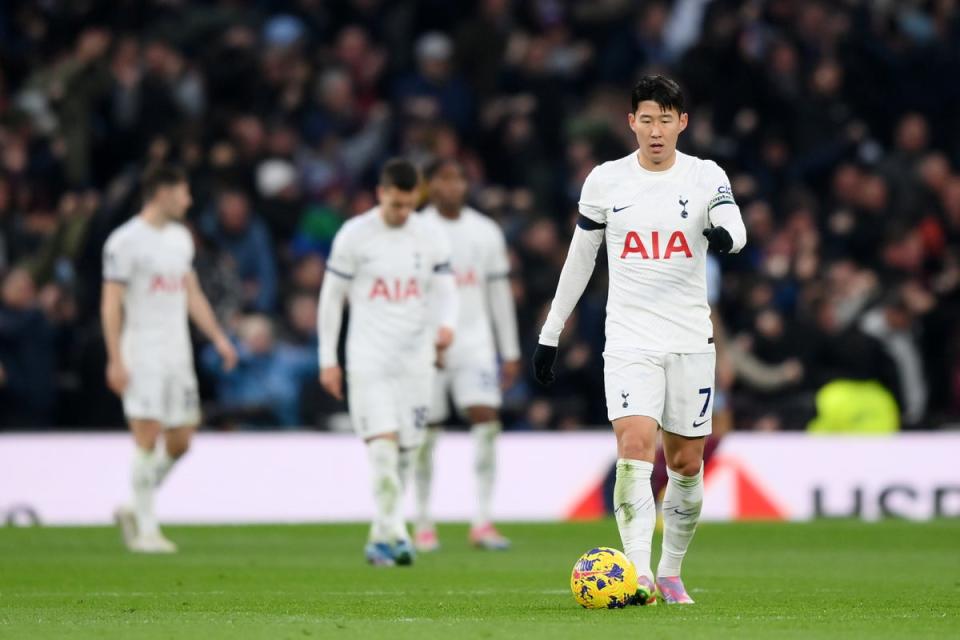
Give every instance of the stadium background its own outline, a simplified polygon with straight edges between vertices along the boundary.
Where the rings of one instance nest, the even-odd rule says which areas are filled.
[[[876,379],[898,399],[903,427],[931,429],[955,423],[960,412],[960,85],[948,79],[960,77],[960,12],[954,2],[708,2],[406,1],[87,1],[76,2],[5,1],[0,9],[0,194],[0,423],[6,429],[121,429],[120,405],[103,386],[104,356],[97,315],[102,242],[137,206],[136,176],[147,161],[166,157],[189,167],[195,203],[188,220],[198,245],[197,267],[205,289],[243,351],[240,373],[220,378],[204,344],[196,344],[208,420],[216,429],[326,427],[341,408],[324,397],[315,381],[315,305],[331,238],[343,220],[372,206],[376,168],[389,155],[459,158],[472,178],[471,202],[498,221],[508,236],[525,359],[559,275],[582,181],[594,164],[627,154],[634,144],[625,123],[628,89],[641,72],[660,71],[678,78],[687,92],[691,122],[680,149],[717,160],[729,174],[751,238],[744,254],[722,260],[718,307],[728,338],[719,372],[736,429],[803,429],[814,415],[814,393],[831,379]],[[567,331],[558,383],[548,392],[524,377],[507,394],[506,427],[511,430],[573,429],[606,424],[600,375],[605,276],[600,268]]]
[[[946,638],[960,635],[960,490],[956,470],[960,397],[960,8],[955,0],[474,0],[5,0],[0,3],[0,524],[0,618],[0,637],[63,638],[564,638],[678,635],[694,638]],[[716,423],[706,469],[704,519],[683,572],[698,605],[587,613],[574,605],[567,587],[569,566],[585,548],[620,544],[613,519],[605,518],[615,452],[600,388],[605,269],[600,266],[563,339],[559,383],[546,391],[524,376],[508,393],[494,513],[515,545],[510,554],[479,553],[465,543],[470,512],[472,447],[467,433],[446,434],[438,444],[434,504],[444,551],[420,556],[413,570],[380,572],[360,565],[365,520],[372,512],[363,445],[343,429],[342,409],[316,386],[316,300],[331,239],[343,220],[372,206],[377,166],[390,155],[459,158],[471,175],[471,201],[498,221],[509,239],[525,369],[564,258],[582,181],[594,164],[627,154],[635,144],[625,125],[629,86],[648,71],[673,75],[686,90],[691,120],[680,149],[716,160],[729,173],[749,231],[745,253],[710,263],[718,342],[718,385],[727,392]],[[182,162],[190,171],[195,203],[190,215],[202,285],[243,350],[240,373],[220,379],[203,343],[195,344],[208,424],[159,495],[158,514],[181,551],[162,558],[125,553],[108,518],[127,494],[131,438],[123,429],[119,401],[104,388],[104,353],[97,314],[103,241],[138,208],[137,176],[148,161],[162,158]]]

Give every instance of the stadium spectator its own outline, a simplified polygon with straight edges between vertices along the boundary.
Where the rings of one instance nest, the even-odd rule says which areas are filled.
[[[901,413],[904,424],[908,426],[917,425],[925,416],[929,393],[921,355],[912,331],[915,323],[914,313],[898,294],[894,293],[880,305],[866,312],[861,318],[860,327],[864,333],[874,337],[882,344],[887,355],[895,363],[901,397]]]
[[[305,381],[317,373],[316,344],[294,344],[276,340],[271,319],[261,315],[251,315],[239,320],[238,366],[228,373],[222,370],[220,358],[211,345],[205,349],[201,357],[206,373],[216,378],[217,399],[210,412],[224,425],[294,428],[300,426],[300,394]]]
[[[474,108],[473,97],[466,83],[455,71],[453,65],[453,43],[447,35],[437,32],[423,34],[416,42],[417,71],[398,80],[394,92],[402,117],[415,122],[423,122],[439,119],[453,124],[461,134],[469,134],[473,123]]]
[[[0,10],[0,277],[26,267],[45,294],[36,294],[64,348],[31,337],[36,363],[52,361],[49,420],[101,426],[114,414],[94,402],[69,404],[77,379],[85,397],[109,398],[102,389],[96,314],[100,251],[105,237],[137,208],[135,177],[149,161],[174,158],[189,168],[196,206],[188,220],[198,233],[197,269],[223,322],[244,313],[305,316],[305,294],[316,295],[331,238],[345,219],[372,206],[377,165],[400,152],[422,162],[440,156],[460,159],[471,180],[471,199],[502,225],[512,250],[513,282],[525,354],[559,274],[581,184],[594,164],[628,154],[631,142],[621,95],[639,74],[655,69],[679,78],[690,99],[690,130],[681,150],[716,159],[730,176],[751,240],[742,255],[726,259],[718,308],[742,363],[731,393],[736,428],[801,428],[818,389],[835,375],[878,375],[900,401],[906,426],[935,427],[960,420],[960,92],[949,78],[960,77],[960,8],[954,3],[703,2],[512,3],[502,0],[460,3],[391,2],[281,3],[272,15],[265,4],[224,0],[196,3],[144,0],[135,12],[117,11],[114,2],[53,3],[7,0]],[[604,425],[604,415],[576,385],[597,372],[607,282],[599,277],[589,288],[568,348],[574,375],[562,400],[522,379],[505,396],[506,428]],[[882,314],[914,348],[906,381],[902,358],[890,360],[889,330],[872,326]],[[0,422],[9,422],[14,371],[4,360],[5,386]],[[886,307],[898,294],[909,314]],[[926,387],[926,403],[918,403],[917,381]]]
[[[13,269],[4,278],[0,287],[0,366],[3,372],[3,383],[0,387],[3,410],[1,424],[12,427],[45,428],[51,426],[54,414],[56,359],[55,328],[41,307],[34,281],[26,269]]]
[[[214,245],[231,256],[238,274],[242,282],[244,307],[249,309],[267,313],[273,311],[276,303],[278,286],[274,249],[266,226],[256,212],[252,211],[248,196],[238,188],[226,188],[217,195],[214,209],[205,213],[201,221],[201,229]]]

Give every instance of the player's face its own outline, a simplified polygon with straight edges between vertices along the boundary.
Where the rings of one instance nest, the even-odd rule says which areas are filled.
[[[429,185],[431,200],[439,207],[445,209],[458,209],[463,206],[468,186],[462,171],[456,164],[448,163],[436,172],[431,179]]]
[[[675,110],[664,110],[654,100],[640,102],[636,111],[628,116],[629,126],[636,136],[642,160],[647,164],[655,166],[674,158],[679,135],[687,126],[688,117],[686,113],[680,114]]]
[[[384,220],[390,226],[398,227],[404,225],[418,203],[418,195],[416,190],[405,191],[394,186],[378,186],[377,191],[378,200]]]
[[[190,192],[189,185],[186,181],[176,184],[163,187],[157,190],[156,195],[158,201],[161,209],[168,218],[175,220],[183,220],[187,211],[192,204],[192,198]]]

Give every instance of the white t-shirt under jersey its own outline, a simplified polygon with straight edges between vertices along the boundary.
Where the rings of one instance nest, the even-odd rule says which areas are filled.
[[[414,213],[401,227],[391,227],[384,222],[377,207],[347,221],[336,235],[327,266],[336,276],[349,279],[350,318],[347,339],[346,367],[352,373],[388,373],[418,372],[431,367],[435,357],[434,348],[435,326],[430,315],[431,280],[436,269],[450,268],[450,250],[445,234],[431,221]]]
[[[606,351],[643,350],[678,353],[698,353],[714,351],[706,284],[706,259],[708,243],[702,232],[712,226],[723,226],[733,237],[733,251],[738,251],[746,241],[745,230],[725,172],[715,163],[678,152],[675,164],[667,171],[649,172],[640,166],[636,153],[598,166],[589,174],[583,186],[579,207],[580,214],[600,225],[604,225],[609,269],[609,288],[606,325]],[[566,318],[550,317],[543,333],[558,336]]]
[[[424,209],[421,215],[432,221],[445,232],[452,250],[451,265],[455,274],[459,296],[459,315],[455,333],[455,339],[446,356],[448,362],[452,363],[480,358],[490,360],[495,359],[493,324],[488,284],[491,280],[509,277],[510,267],[505,239],[501,228],[492,220],[470,207],[464,207],[457,219],[444,218],[432,205]],[[513,359],[520,356],[514,330],[506,339],[500,335],[500,351],[505,359]]]
[[[126,285],[123,302],[124,318],[121,339],[122,354],[128,368],[153,368],[157,366],[193,367],[188,322],[186,280],[193,267],[194,247],[192,236],[181,224],[172,222],[158,228],[136,216],[112,232],[104,246],[103,265],[103,280],[120,282]]]

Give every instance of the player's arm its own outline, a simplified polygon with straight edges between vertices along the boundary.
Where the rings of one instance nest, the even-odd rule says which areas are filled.
[[[607,208],[604,202],[605,186],[597,177],[598,169],[594,169],[588,176],[584,183],[579,204],[579,215],[551,307],[539,337],[539,341],[533,357],[534,376],[539,383],[546,385],[551,384],[555,377],[554,366],[556,361],[559,339],[567,319],[582,295],[589,281],[595,266],[597,252],[605,236]]]
[[[335,236],[320,292],[317,324],[318,325],[320,381],[323,388],[332,396],[338,400],[343,400],[343,376],[342,369],[338,361],[337,351],[344,309],[354,275],[356,265],[348,246],[344,231],[343,229]]]
[[[101,294],[101,322],[107,356],[106,378],[108,387],[116,394],[121,395],[127,387],[129,379],[121,348],[121,340],[124,318],[124,301],[127,285],[134,273],[134,261],[132,251],[120,235],[111,234],[104,246],[103,253],[103,282]]]
[[[486,285],[491,317],[499,353],[502,360],[502,387],[507,388],[511,387],[519,372],[520,351],[516,311],[509,278],[509,259],[502,233],[497,230],[493,264],[488,271]]]
[[[450,258],[450,252],[444,241],[440,246],[439,256],[433,268],[431,287],[431,296],[434,307],[433,314],[438,328],[435,340],[438,366],[442,366],[444,352],[452,344],[459,313],[459,296],[456,283],[455,275],[452,269]]]
[[[191,271],[186,277],[187,308],[190,319],[212,343],[222,360],[224,371],[230,371],[237,364],[237,353],[221,327],[211,306],[200,285],[199,280],[195,271]]]
[[[324,277],[319,299],[318,322],[320,376],[321,384],[326,391],[338,400],[343,400],[342,385],[342,370],[338,361],[337,352],[344,308],[349,291],[351,277],[328,268]]]
[[[605,235],[605,225],[600,224],[581,214],[578,221],[559,280],[555,296],[539,337],[539,342],[534,355],[534,375],[538,382],[547,385],[551,384],[555,378],[554,368],[560,336],[566,321],[581,297],[592,275],[596,260],[596,255]]]
[[[101,300],[101,322],[107,356],[107,364],[106,377],[108,386],[116,395],[121,395],[127,386],[129,378],[123,359],[120,345],[123,322],[123,300],[126,288],[126,283],[114,280],[105,280],[102,287]]]
[[[739,208],[735,201],[728,179],[724,171],[713,163],[708,184],[713,194],[707,205],[707,214],[710,227],[703,231],[703,235],[707,238],[710,249],[720,254],[737,253],[746,245],[746,229]]]

